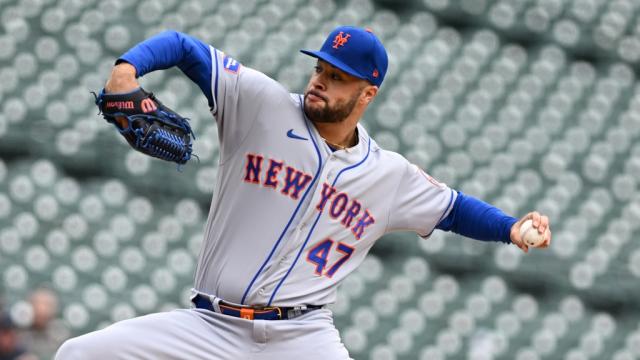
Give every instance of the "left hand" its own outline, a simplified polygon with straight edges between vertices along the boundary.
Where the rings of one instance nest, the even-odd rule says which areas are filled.
[[[544,242],[537,248],[546,248],[550,245],[551,239],[551,233],[549,225],[549,220],[547,216],[543,215],[536,211],[534,211],[527,214],[517,221],[512,227],[510,233],[511,241],[527,254],[529,247],[521,238],[520,233],[520,227],[526,220],[531,219],[532,221],[532,227],[537,230],[540,234],[544,234]]]
[[[104,119],[115,126],[119,134],[123,136],[132,148],[147,155],[180,164],[184,164],[190,160],[192,153],[193,133],[187,119],[165,106],[151,93],[146,92],[143,88],[139,88],[132,92],[113,94],[102,91],[98,94],[94,94],[96,98],[95,102]]]

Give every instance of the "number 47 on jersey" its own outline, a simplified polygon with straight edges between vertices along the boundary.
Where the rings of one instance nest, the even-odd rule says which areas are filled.
[[[342,242],[336,242],[329,238],[327,238],[316,245],[308,251],[307,260],[308,261],[315,265],[315,271],[316,275],[323,276],[332,277],[338,270],[351,256],[355,249],[352,247]],[[328,259],[335,242],[336,244],[335,250],[343,255],[334,263],[330,265]]]

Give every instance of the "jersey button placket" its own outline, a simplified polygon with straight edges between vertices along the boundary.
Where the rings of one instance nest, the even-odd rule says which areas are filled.
[[[301,221],[297,227],[303,241],[306,236],[306,232],[310,231],[310,227],[314,222],[318,212],[316,207],[321,198],[321,194],[324,181],[332,185],[331,177],[334,172],[335,164],[335,155],[331,154],[324,163],[323,167],[313,193],[310,204],[305,211]]]
[[[329,160],[326,165],[327,169],[328,169],[326,173],[326,180],[331,183],[335,173],[335,165],[337,158],[335,154],[331,154],[328,159]]]

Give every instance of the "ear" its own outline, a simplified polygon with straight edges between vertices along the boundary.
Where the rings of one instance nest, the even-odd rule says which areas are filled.
[[[362,90],[361,101],[366,104],[367,104],[371,103],[377,94],[378,90],[378,87],[374,85],[368,85]]]

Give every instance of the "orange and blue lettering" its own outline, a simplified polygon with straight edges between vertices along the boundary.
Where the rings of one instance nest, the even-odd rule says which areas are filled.
[[[321,192],[321,197],[320,201],[317,205],[316,208],[317,210],[322,211],[327,201],[336,191],[336,189],[327,183],[323,183],[323,188]]]
[[[267,187],[277,188],[279,182],[277,178],[279,172],[283,166],[283,162],[279,162],[271,159],[269,161],[269,166],[267,170],[264,182],[264,186]]]
[[[312,178],[312,176],[304,173],[287,165],[286,170],[285,185],[281,193],[287,195],[294,199],[298,199],[299,193],[308,185]]]
[[[327,238],[309,250],[307,257],[307,261],[315,265],[315,274],[319,276],[323,276],[323,271],[327,264],[329,252],[333,244],[333,240]]]
[[[346,228],[351,227],[351,223],[354,218],[358,215],[361,209],[361,205],[358,201],[354,200],[352,200],[351,206],[350,206],[341,222]]]
[[[365,228],[370,225],[376,222],[375,221],[375,220],[371,215],[368,210],[365,210],[364,214],[359,218],[356,224],[351,230],[355,237],[359,240],[362,236]]]
[[[337,242],[336,250],[344,255],[334,263],[329,269],[325,271],[328,265],[328,260],[332,246],[333,246],[334,242],[331,238],[326,238],[326,239],[317,244],[308,251],[307,257],[307,261],[315,265],[314,271],[317,276],[326,276],[331,278],[338,270],[351,256],[355,250],[355,248],[342,242]]]
[[[245,174],[244,181],[246,182],[258,184],[260,183],[260,176],[263,158],[263,156],[259,155],[252,154],[248,153],[247,156],[247,163],[245,169]]]
[[[326,271],[325,275],[331,278],[337,271],[351,256],[355,249],[355,248],[348,245],[340,241],[337,246],[337,251],[344,255],[327,271]]]
[[[334,197],[331,205],[329,213],[331,217],[335,219],[336,218],[340,217],[344,211],[349,200],[348,196],[344,193],[340,193]]]

